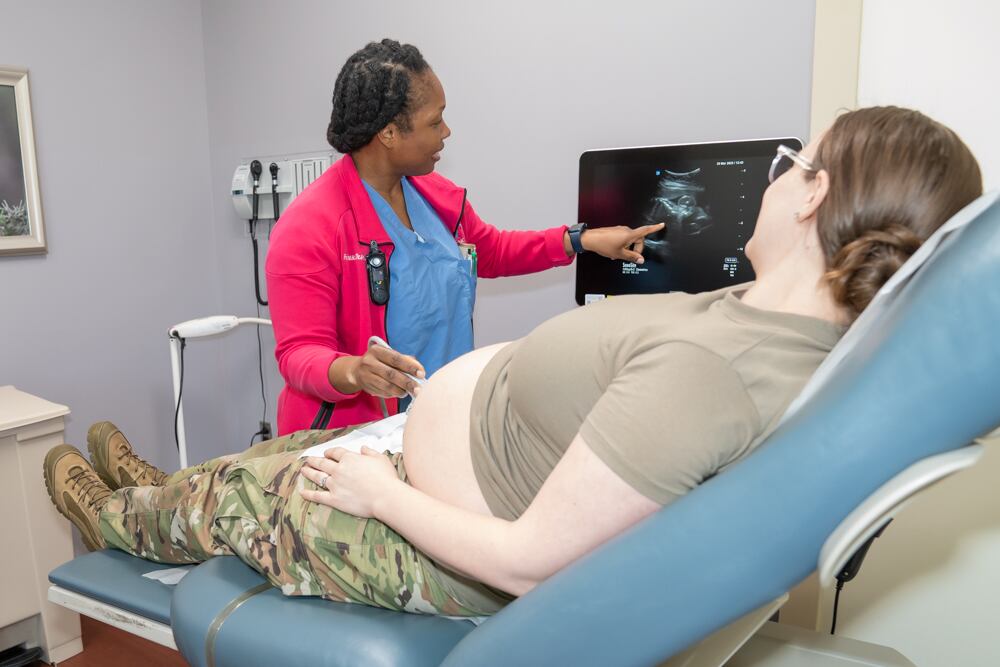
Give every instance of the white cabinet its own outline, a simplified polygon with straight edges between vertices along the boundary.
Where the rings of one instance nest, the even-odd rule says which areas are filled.
[[[43,648],[46,662],[60,662],[80,652],[82,648],[79,616],[47,601],[48,573],[57,566],[73,558],[73,552],[70,523],[59,514],[48,497],[43,479],[42,467],[45,454],[53,447],[63,443],[64,418],[69,412],[68,408],[19,391],[12,386],[0,386],[0,650],[23,643]]]

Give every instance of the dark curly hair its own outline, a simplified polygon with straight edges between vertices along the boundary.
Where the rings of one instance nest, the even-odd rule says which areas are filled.
[[[395,122],[403,132],[410,130],[410,114],[419,101],[415,99],[418,92],[412,84],[412,77],[428,70],[429,66],[415,46],[384,38],[379,42],[371,42],[348,58],[337,77],[333,93],[331,118],[327,132],[327,140],[339,153],[350,153],[368,144],[374,136],[391,122]]]

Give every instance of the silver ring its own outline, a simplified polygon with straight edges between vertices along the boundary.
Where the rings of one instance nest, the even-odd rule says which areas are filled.
[[[327,479],[328,481],[329,475],[328,474],[324,474],[320,480],[318,484],[321,488],[328,490],[326,485]]]

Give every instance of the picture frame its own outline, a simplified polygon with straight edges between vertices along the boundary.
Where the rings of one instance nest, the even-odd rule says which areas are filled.
[[[47,252],[37,170],[37,165],[27,69],[0,65],[0,256],[7,255],[39,254]]]

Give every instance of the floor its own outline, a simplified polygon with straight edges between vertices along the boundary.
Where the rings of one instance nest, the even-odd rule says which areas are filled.
[[[188,667],[188,663],[175,651],[81,615],[82,636],[84,648],[83,652],[65,661],[59,663],[57,667],[132,667],[139,665],[146,667]],[[46,667],[46,663],[38,662],[32,667]]]

